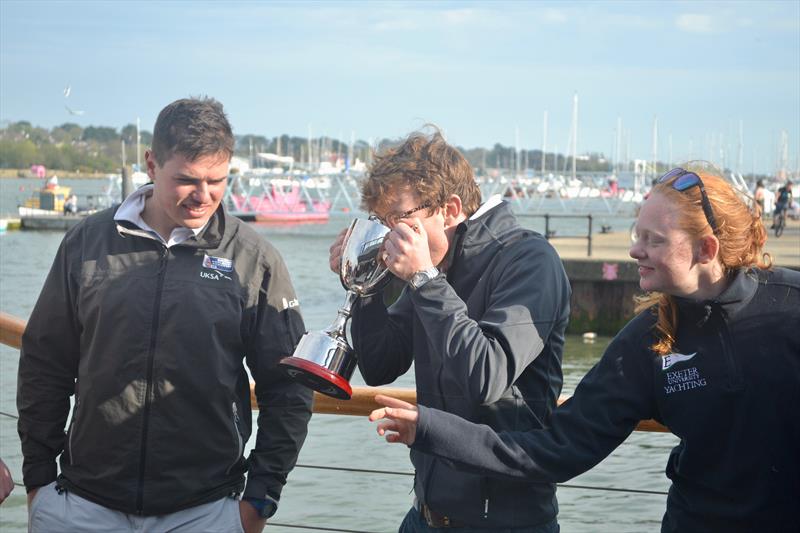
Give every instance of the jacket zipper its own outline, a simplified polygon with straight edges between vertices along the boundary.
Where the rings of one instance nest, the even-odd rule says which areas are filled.
[[[237,451],[236,458],[226,471],[226,475],[230,473],[231,469],[238,463],[242,455],[243,451],[243,440],[240,431],[239,427],[240,421],[238,413],[238,408],[236,402],[232,402],[232,410],[234,426],[234,432],[237,438]]]
[[[69,449],[69,459],[70,465],[74,465],[73,454],[73,437],[75,429],[75,423],[80,402],[80,397],[76,394],[75,406],[72,418],[70,422],[68,443]]]
[[[423,486],[426,501],[420,503],[430,504],[431,499],[431,482],[434,471],[438,465],[439,459],[431,456],[430,468],[429,469],[426,476],[424,477]],[[442,382],[443,374],[443,369],[444,363],[442,362],[439,366],[437,374],[438,391],[444,391]],[[441,394],[441,405],[440,409],[447,412],[446,398],[444,394]],[[415,479],[416,477],[416,470],[415,472]]]
[[[155,351],[160,312],[160,304],[166,272],[167,257],[169,252],[166,247],[161,246],[158,275],[154,304],[153,319],[151,325],[151,336],[147,359],[146,382],[145,401],[143,409],[143,423],[141,436],[138,486],[136,504],[137,513],[141,514],[143,510],[144,479],[146,463],[146,446],[148,431],[149,413],[151,405],[152,384],[154,368]]]
[[[731,339],[730,332],[727,321],[721,312],[719,318],[720,323],[719,334],[728,367],[728,386],[730,390],[735,391],[743,388],[743,384],[740,371],[737,364],[734,352],[735,346]]]

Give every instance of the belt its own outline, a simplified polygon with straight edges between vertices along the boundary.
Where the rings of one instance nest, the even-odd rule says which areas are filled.
[[[448,528],[467,527],[467,524],[460,522],[449,517],[438,513],[431,509],[430,507],[423,503],[418,503],[418,510],[425,520],[428,526],[432,528]]]

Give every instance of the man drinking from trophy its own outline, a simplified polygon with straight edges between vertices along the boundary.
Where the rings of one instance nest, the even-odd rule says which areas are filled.
[[[353,303],[351,333],[360,371],[368,385],[389,384],[414,366],[418,404],[437,408],[500,430],[522,430],[543,427],[555,406],[563,381],[561,367],[564,333],[569,317],[570,286],[560,259],[544,237],[519,225],[508,204],[495,195],[481,206],[481,194],[467,160],[434,128],[431,133],[414,132],[397,145],[378,152],[362,186],[362,206],[389,228],[379,255],[391,273],[406,284],[397,300],[387,307],[382,291],[360,298]],[[470,532],[514,528],[518,532],[547,533],[558,531],[555,485],[483,478],[453,469],[439,459],[411,451],[411,459],[416,471],[414,503],[400,526],[400,532],[428,531],[432,528],[469,528]],[[329,250],[332,271],[339,273],[343,246],[346,237],[344,230]]]

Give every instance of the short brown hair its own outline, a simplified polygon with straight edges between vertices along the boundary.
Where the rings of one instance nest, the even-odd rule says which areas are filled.
[[[438,127],[429,125],[434,131],[429,134],[418,131],[410,134],[407,138],[392,146],[382,149],[376,154],[361,188],[363,209],[371,211],[391,200],[388,195],[399,190],[408,189],[416,193],[423,203],[431,203],[431,209],[443,206],[452,194],[458,195],[462,202],[462,210],[469,217],[478,209],[481,202],[481,193],[475,181],[472,167],[458,150],[447,143]]]
[[[161,166],[175,154],[179,153],[191,161],[207,156],[219,155],[226,156],[229,161],[234,153],[234,138],[231,126],[224,112],[222,104],[212,97],[180,99],[166,106],[159,114],[154,127],[151,149],[156,162]]]

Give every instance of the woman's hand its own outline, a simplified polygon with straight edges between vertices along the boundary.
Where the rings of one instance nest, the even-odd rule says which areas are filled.
[[[418,414],[416,406],[398,399],[382,395],[375,395],[375,401],[385,407],[374,410],[369,417],[369,421],[379,421],[377,425],[377,433],[385,438],[389,443],[403,443],[409,446],[415,442]]]

